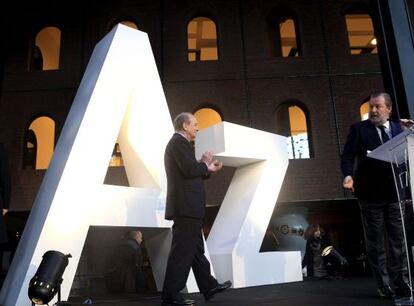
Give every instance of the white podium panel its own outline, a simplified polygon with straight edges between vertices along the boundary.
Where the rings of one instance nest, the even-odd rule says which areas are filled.
[[[407,141],[408,137],[413,139],[412,130],[406,130],[404,131],[388,141],[384,144],[378,147],[374,150],[370,152],[367,152],[367,156],[376,159],[388,162],[399,164],[405,163],[408,159],[407,145]]]
[[[368,152],[367,156],[376,159],[391,163],[394,179],[395,186],[398,195],[400,189],[410,187],[411,197],[412,197],[414,189],[414,181],[413,177],[414,171],[414,132],[411,128],[405,130],[393,138],[383,144],[371,152]],[[399,195],[399,203],[401,218],[403,232],[405,244],[404,244],[406,256],[407,268],[409,284],[412,289],[413,287],[409,254],[410,250],[408,243],[404,218],[403,206],[405,206],[405,199],[400,199]],[[395,305],[414,305],[414,300],[413,293],[411,290],[411,295],[408,297],[401,297],[395,300]],[[414,212],[414,203],[411,198],[411,206]],[[411,246],[411,251],[414,252],[414,247]]]
[[[196,157],[200,158],[203,151],[210,150],[215,153],[215,157],[225,165],[237,168],[208,237],[207,242],[208,247],[216,275],[221,282],[230,278],[235,288],[298,281],[302,280],[301,255],[299,251],[285,252],[274,252],[258,253],[272,215],[281,186],[288,166],[288,159],[285,137],[262,131],[249,128],[226,122],[222,122],[199,132],[196,141]]]
[[[414,181],[412,176],[414,173],[414,131],[407,129],[404,131],[380,146],[371,152],[367,152],[368,157],[376,159],[394,164],[394,180],[396,185],[404,188],[410,185],[411,195],[413,195],[414,187]],[[405,168],[403,173],[395,173],[397,170],[401,170],[401,165],[406,167]]]

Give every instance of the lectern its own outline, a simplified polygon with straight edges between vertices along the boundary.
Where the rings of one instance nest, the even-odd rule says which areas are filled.
[[[402,206],[403,204],[400,198],[398,190],[403,189],[409,186],[411,190],[411,195],[413,195],[414,188],[414,130],[408,129],[398,135],[367,154],[367,156],[373,158],[384,161],[389,162],[393,170],[394,181],[398,196],[405,244],[408,268],[407,266],[410,287],[412,288],[411,268],[409,258],[409,249],[407,243],[407,239]],[[414,305],[413,294],[411,289],[411,296],[395,300],[396,306],[409,305]],[[413,202],[412,200],[411,207],[414,210]],[[414,252],[414,247],[412,247],[412,248]]]

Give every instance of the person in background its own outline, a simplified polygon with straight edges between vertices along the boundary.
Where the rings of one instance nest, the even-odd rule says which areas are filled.
[[[322,252],[326,247],[330,246],[330,241],[325,235],[324,231],[319,224],[314,224],[309,226],[305,232],[306,246],[305,253],[304,257],[302,261],[302,268],[306,267],[307,271],[307,277],[328,278],[328,271],[323,257],[322,256]]]
[[[125,237],[116,247],[107,264],[107,268],[105,274],[105,279],[108,291],[114,293],[126,292],[127,293],[144,293],[146,286],[144,274],[142,269],[143,267],[143,253],[141,245],[143,240],[143,236],[141,231],[134,230],[128,232]]]

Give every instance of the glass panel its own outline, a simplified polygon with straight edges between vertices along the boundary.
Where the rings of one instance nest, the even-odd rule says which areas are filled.
[[[305,159],[310,158],[309,149],[308,134],[306,133],[301,133],[287,138],[288,158],[291,159]]]
[[[208,18],[204,17],[199,17],[190,21],[187,27],[188,61],[199,61],[218,60],[217,35],[216,30],[216,26],[214,22]]]
[[[218,48],[201,48],[200,52],[200,60],[205,60],[216,59],[218,58],[217,49]]]
[[[287,138],[287,142],[289,158],[293,159],[297,159],[310,158],[309,147],[308,134],[306,118],[305,114],[302,109],[297,106],[291,106],[288,108],[290,127],[290,137]]]
[[[111,159],[109,165],[111,167],[117,167],[124,166],[124,164],[122,156],[119,145],[117,142],[114,147]]]
[[[133,22],[129,21],[121,21],[123,22],[119,22],[122,24],[129,27],[134,29],[138,29],[137,25]]]
[[[281,42],[282,56],[285,57],[291,57],[289,56],[295,57],[299,56],[299,51],[298,51],[296,34],[295,29],[295,25],[293,20],[289,18],[279,24],[280,35],[281,37]]]
[[[195,112],[194,116],[195,116],[198,122],[198,126],[200,130],[201,130],[210,126],[218,123],[222,121],[222,119],[219,113],[214,110],[210,108],[202,108]]]
[[[29,128],[34,133],[37,145],[36,160],[36,169],[47,169],[54,151],[55,124],[55,123],[51,118],[43,116],[36,119],[32,122]],[[31,145],[27,143],[28,147]]]
[[[40,68],[38,64],[40,62],[39,57],[41,57],[42,66],[40,70],[55,70],[59,69],[60,46],[61,36],[61,32],[58,28],[54,27],[47,27],[42,30],[37,34],[34,48],[32,58],[32,69]],[[34,63],[35,60],[37,64]]]
[[[369,109],[369,102],[366,102],[362,104],[360,108],[360,112],[361,120],[365,120],[368,119]]]
[[[354,55],[368,53],[374,54],[378,53],[376,44],[377,44],[374,34],[373,26],[371,18],[368,14],[346,14],[346,22],[348,34],[349,41],[350,53]]]

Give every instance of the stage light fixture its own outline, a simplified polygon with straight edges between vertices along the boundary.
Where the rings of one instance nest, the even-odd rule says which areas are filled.
[[[340,271],[343,276],[348,265],[348,263],[347,259],[340,254],[333,246],[329,246],[325,248],[324,248],[321,255],[322,255],[326,262],[332,265],[336,270]]]
[[[42,256],[42,260],[37,271],[32,279],[30,280],[28,292],[29,297],[32,302],[32,305],[41,305],[48,304],[58,292],[58,306],[60,303],[60,286],[63,280],[62,276],[65,269],[68,264],[68,258],[72,258],[71,254],[65,255],[59,251],[49,250]]]
[[[328,259],[334,260],[335,261],[340,265],[347,265],[348,263],[345,257],[343,257],[333,246],[329,246],[325,248],[324,249],[322,252],[322,256]]]

